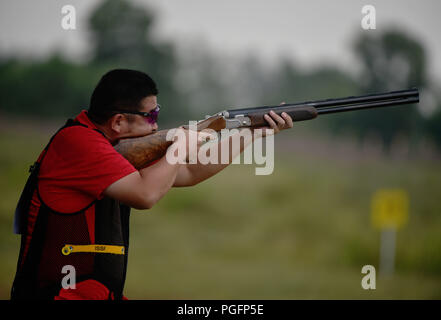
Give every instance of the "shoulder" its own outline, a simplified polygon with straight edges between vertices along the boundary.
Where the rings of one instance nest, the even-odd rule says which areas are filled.
[[[96,130],[81,125],[77,125],[62,129],[56,136],[53,141],[54,147],[58,149],[62,149],[69,153],[76,151],[95,149],[101,150],[102,149],[114,150],[110,143],[101,133]]]

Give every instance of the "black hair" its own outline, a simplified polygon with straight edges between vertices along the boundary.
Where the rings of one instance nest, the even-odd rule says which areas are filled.
[[[113,115],[115,110],[134,111],[139,111],[140,105],[140,101],[144,98],[149,96],[158,94],[158,90],[155,83],[152,78],[145,73],[139,71],[126,69],[116,69],[108,72],[102,77],[92,93],[88,114],[89,118],[96,123],[103,124]]]

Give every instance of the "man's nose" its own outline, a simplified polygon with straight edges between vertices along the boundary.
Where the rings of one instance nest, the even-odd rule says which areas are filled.
[[[158,128],[158,124],[155,122],[153,125],[153,130],[157,130]]]

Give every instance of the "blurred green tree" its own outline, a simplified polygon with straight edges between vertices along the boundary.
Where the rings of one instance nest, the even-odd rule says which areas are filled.
[[[141,64],[148,55],[156,55],[156,48],[148,43],[151,34],[150,29],[154,20],[153,14],[149,12],[136,7],[129,2],[124,0],[107,0],[97,7],[90,17],[89,24],[93,40],[92,45],[94,48],[94,60],[98,62],[104,62],[108,61],[115,62],[121,62],[127,64]]]
[[[437,146],[441,149],[441,104],[439,104],[438,107],[437,111],[427,120],[427,124],[426,128],[429,136],[433,139]]]
[[[181,93],[176,84],[175,78],[177,63],[174,47],[168,43],[158,43],[153,40],[153,31],[154,13],[148,9],[138,7],[125,0],[106,0],[97,7],[90,17],[90,30],[92,39],[91,56],[90,61],[81,63],[73,63],[57,53],[43,61],[18,59],[5,57],[0,60],[0,110],[8,113],[65,117],[72,117],[82,109],[87,108],[90,96],[94,87],[102,75],[113,68],[129,68],[136,69],[146,72],[157,82],[160,93],[159,97],[162,108],[160,120],[160,124],[176,121],[182,121],[188,118],[188,110],[185,96]]]
[[[159,88],[159,97],[160,103],[163,107],[161,111],[161,120],[169,121],[184,120],[188,110],[184,98],[175,84],[174,77],[176,73],[177,63],[174,46],[169,43],[159,43],[155,41],[153,29],[155,18],[154,12],[143,7],[139,7],[127,0],[106,0],[91,14],[89,21],[93,50],[92,64],[105,65],[110,69],[115,68],[130,68],[143,71],[150,75],[157,83]]]
[[[355,39],[354,46],[354,51],[361,65],[361,72],[359,81],[360,85],[359,94],[365,94],[418,87],[421,91],[427,85],[426,62],[425,50],[419,41],[400,31],[391,29],[380,34],[364,32]],[[392,141],[397,134],[402,134],[414,140],[421,133],[424,123],[423,118],[414,104],[413,106],[370,110],[369,112],[355,112],[336,119],[336,126],[341,128],[350,127],[356,132],[361,141],[368,134],[374,132],[379,134],[383,140],[384,151],[389,151]]]
[[[0,109],[8,113],[64,117],[72,116],[85,106],[89,98],[90,93],[93,88],[92,81],[97,81],[96,77],[91,77],[93,71],[76,64],[66,61],[60,54],[54,54],[44,62],[30,60],[26,61],[15,59],[6,59],[0,62],[0,72],[2,75],[0,78]]]

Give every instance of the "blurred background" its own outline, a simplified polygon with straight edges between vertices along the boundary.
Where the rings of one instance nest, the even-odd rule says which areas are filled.
[[[28,170],[56,129],[87,107],[92,90],[102,75],[112,68],[131,68],[145,71],[158,82],[161,108],[160,128],[167,128],[232,107],[255,106],[333,98],[418,87],[421,95],[419,104],[325,116],[312,121],[295,123],[295,127],[276,136],[275,170],[270,176],[255,176],[253,165],[232,165],[217,176],[193,188],[174,189],[149,211],[133,211],[131,222],[131,246],[125,294],[131,299],[441,299],[441,293],[441,69],[441,43],[439,39],[441,4],[437,1],[369,1],[376,8],[376,30],[364,30],[361,25],[363,1],[250,1],[212,1],[194,0],[140,1],[118,0],[68,1],[44,0],[36,2],[9,0],[0,3],[0,296],[8,300],[19,251],[19,237],[12,233],[13,212],[26,179]],[[376,290],[364,290],[361,285],[365,264],[376,267]],[[75,30],[65,30],[62,26],[64,4],[75,8]],[[374,200],[379,190],[399,191],[402,196]]]

